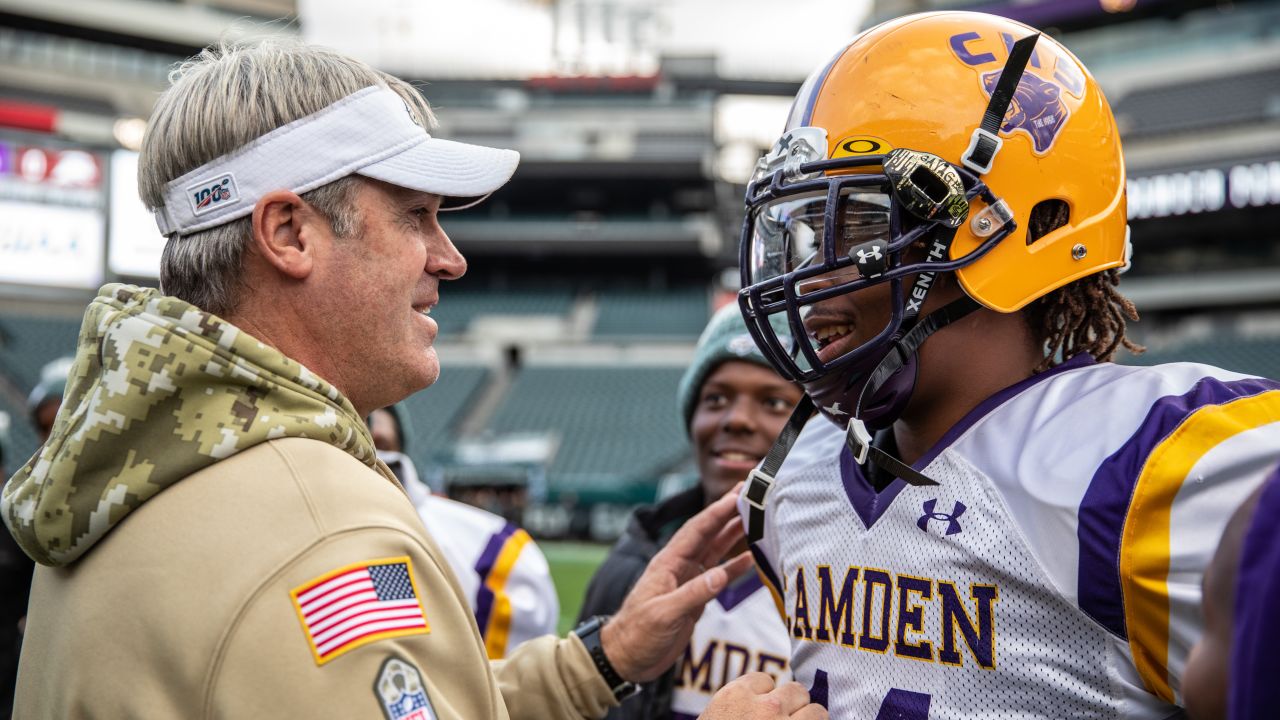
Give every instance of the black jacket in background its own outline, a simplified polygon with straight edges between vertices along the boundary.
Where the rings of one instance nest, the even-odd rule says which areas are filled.
[[[610,615],[616,613],[626,596],[643,573],[650,560],[685,522],[703,509],[705,502],[702,487],[696,486],[657,504],[640,507],[633,513],[624,532],[590,581],[579,616],[579,623],[594,615]],[[670,719],[674,666],[654,681],[643,684],[641,693],[609,711],[606,720],[666,720]]]

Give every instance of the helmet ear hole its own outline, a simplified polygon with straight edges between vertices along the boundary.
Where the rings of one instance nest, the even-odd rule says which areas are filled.
[[[1070,209],[1068,204],[1060,199],[1048,199],[1039,202],[1032,209],[1029,217],[1026,244],[1030,245],[1054,230],[1067,225],[1070,220]]]

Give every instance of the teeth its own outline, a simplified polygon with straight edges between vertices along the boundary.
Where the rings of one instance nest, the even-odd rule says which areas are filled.
[[[813,336],[816,340],[825,340],[831,338],[841,337],[849,334],[853,332],[853,326],[847,324],[822,327],[817,330]]]
[[[728,451],[721,453],[721,458],[732,461],[755,461],[757,458],[747,454],[739,452]]]

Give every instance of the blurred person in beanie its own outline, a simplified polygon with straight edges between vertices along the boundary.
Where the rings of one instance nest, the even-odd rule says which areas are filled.
[[[677,397],[683,423],[689,433],[698,474],[698,485],[656,504],[640,507],[633,513],[624,532],[590,582],[579,619],[616,611],[653,557],[687,520],[734,488],[761,461],[802,395],[800,387],[779,377],[752,340],[735,303],[719,309],[698,339],[693,359],[679,383]],[[610,711],[609,718],[629,720],[697,717],[719,686],[748,671],[763,671],[783,680],[788,679],[789,636],[774,601],[757,574],[750,573],[723,590],[704,612],[679,662],[645,687],[640,700]]]
[[[431,138],[432,110],[413,86],[359,62],[322,48],[271,40],[255,46],[210,49],[180,66],[154,108],[139,157],[139,191],[167,239],[161,261],[161,291],[120,284],[104,286],[87,309],[61,408],[47,443],[4,487],[0,513],[23,550],[36,561],[14,710],[19,717],[192,718],[315,716],[355,718],[594,718],[675,661],[706,602],[749,566],[749,555],[718,563],[742,532],[729,497],[693,519],[654,560],[612,621],[588,623],[566,638],[540,637],[492,666],[456,579],[392,472],[377,457],[364,417],[435,382],[439,372],[431,310],[441,299],[441,283],[463,275],[467,264],[439,224],[438,213],[474,205],[506,182],[516,168],[517,153]],[[824,717],[797,683],[779,686],[757,673],[724,690],[708,717]]]

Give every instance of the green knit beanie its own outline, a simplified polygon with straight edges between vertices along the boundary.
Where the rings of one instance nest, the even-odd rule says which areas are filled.
[[[714,314],[699,338],[692,362],[685,372],[678,386],[678,405],[687,430],[690,425],[698,395],[705,380],[720,364],[730,360],[746,361],[771,369],[771,365],[757,346],[746,326],[737,303],[733,302],[723,307]],[[785,313],[778,313],[770,316],[770,321],[784,346],[790,346],[790,335]]]

